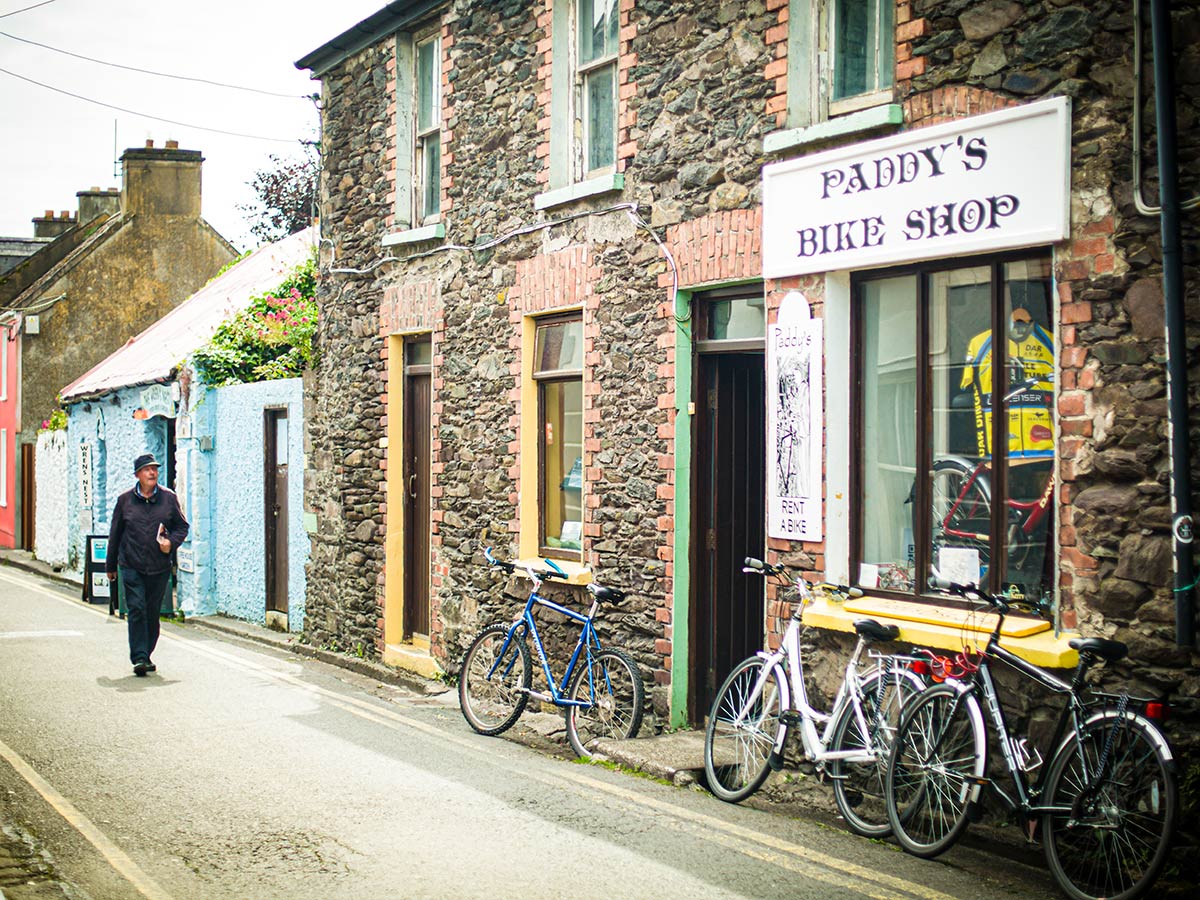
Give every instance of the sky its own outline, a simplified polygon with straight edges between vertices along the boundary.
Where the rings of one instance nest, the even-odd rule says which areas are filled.
[[[239,205],[253,202],[249,183],[257,170],[271,167],[270,156],[299,157],[301,140],[317,138],[318,114],[308,96],[319,91],[319,84],[294,66],[295,61],[386,5],[385,0],[207,0],[49,0],[0,0],[0,70],[0,114],[0,235],[32,237],[32,219],[48,211],[77,211],[76,191],[120,186],[118,158],[125,149],[176,140],[181,148],[203,152],[202,197],[203,217],[240,250],[256,246]],[[126,71],[15,40],[8,35],[111,63],[289,95],[281,97]],[[73,98],[13,76],[20,76],[88,99]],[[216,131],[256,136],[237,137]]]

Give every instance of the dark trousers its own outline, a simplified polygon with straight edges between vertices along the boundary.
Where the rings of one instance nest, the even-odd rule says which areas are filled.
[[[155,648],[160,632],[160,612],[170,573],[145,574],[126,567],[119,567],[119,575],[124,591],[131,664],[143,660],[149,660]]]

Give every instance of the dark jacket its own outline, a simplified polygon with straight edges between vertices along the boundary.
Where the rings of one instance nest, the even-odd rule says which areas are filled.
[[[159,485],[150,498],[142,498],[136,485],[133,489],[121,494],[116,501],[110,526],[106,562],[107,571],[114,574],[118,566],[131,568],[143,574],[158,574],[171,569],[173,553],[163,553],[158,545],[157,538],[160,523],[165,526],[173,551],[188,536],[189,524],[184,517],[175,493]]]

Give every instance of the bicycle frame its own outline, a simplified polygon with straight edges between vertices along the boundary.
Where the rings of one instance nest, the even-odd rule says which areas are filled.
[[[1028,514],[1021,524],[1023,534],[1030,535],[1046,515],[1049,509],[1055,486],[1055,474],[1052,468],[1040,498],[1031,501],[1005,500],[1005,505],[1012,509]],[[990,470],[990,462],[980,462],[974,468],[944,519],[940,524],[944,533],[952,537],[987,542],[990,535],[955,529],[947,525],[964,502],[973,485],[983,477],[983,473]]]
[[[820,763],[839,759],[858,762],[868,761],[873,757],[859,750],[841,751],[828,751],[833,725],[847,703],[852,703],[862,734],[869,733],[860,700],[861,680],[857,666],[866,642],[860,637],[846,668],[845,676],[840,686],[830,713],[823,713],[813,707],[808,700],[803,673],[802,653],[799,641],[799,619],[794,616],[790,621],[779,649],[771,653],[761,651],[757,654],[765,663],[741,711],[732,724],[734,728],[740,727],[747,713],[761,697],[768,679],[779,673],[782,693],[781,704],[786,713],[798,713],[801,737],[807,759]],[[790,726],[779,730],[772,752],[773,756],[781,758]],[[825,726],[822,732],[817,732],[820,724]]]
[[[539,595],[540,579],[535,578],[534,585],[523,611],[510,628],[496,660],[488,674],[489,679],[495,674],[496,668],[506,657],[508,649],[518,630],[522,628],[531,636],[550,691],[549,695],[530,690],[529,694],[540,699],[548,700],[561,707],[572,706],[591,707],[594,703],[594,685],[590,681],[590,665],[593,645],[597,652],[602,649],[592,623],[599,604],[598,600],[593,600],[590,610],[586,616]],[[582,625],[582,630],[560,684],[556,684],[533,614],[536,606],[542,606],[559,613]],[[571,701],[564,696],[580,656],[585,653],[589,664],[589,700]],[[513,665],[515,659],[508,662],[508,669]]]

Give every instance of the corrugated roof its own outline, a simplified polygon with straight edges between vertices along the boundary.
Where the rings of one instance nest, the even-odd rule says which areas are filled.
[[[224,321],[247,307],[253,297],[276,288],[291,270],[305,261],[312,252],[316,239],[316,229],[309,228],[274,243],[263,246],[212,281],[61,391],[63,402],[77,401],[114,390],[169,379],[180,362],[207,342]]]

